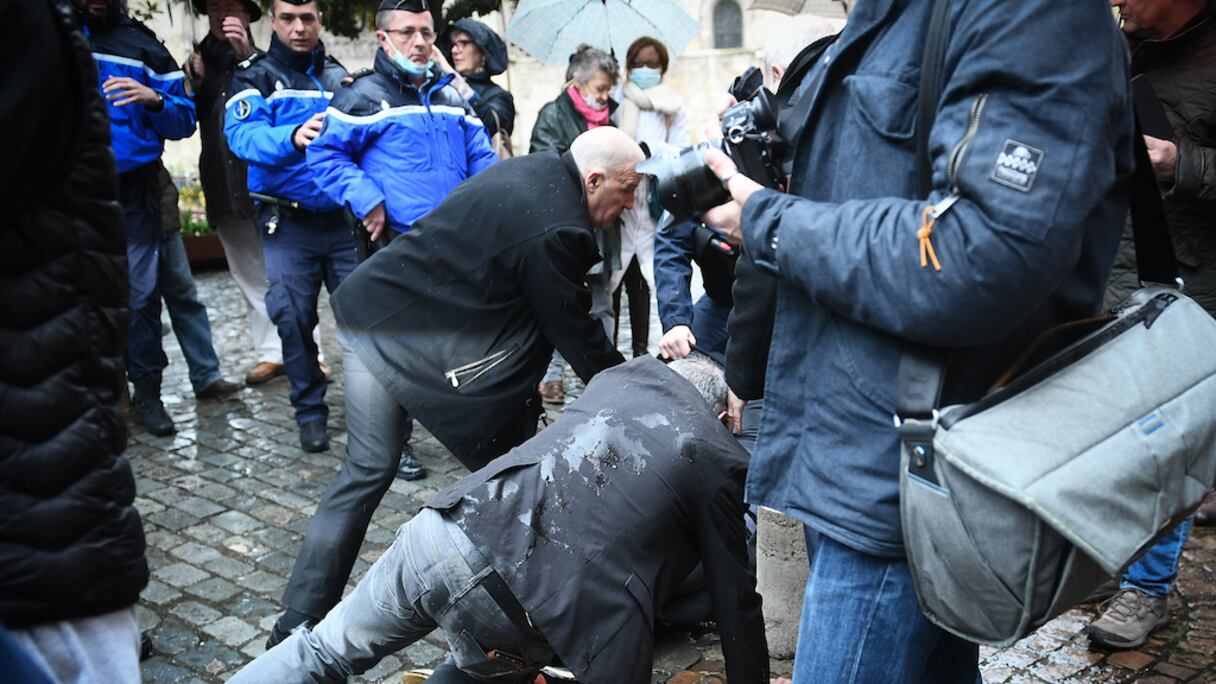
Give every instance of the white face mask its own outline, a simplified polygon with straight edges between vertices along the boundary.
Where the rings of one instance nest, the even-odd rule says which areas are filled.
[[[583,96],[585,104],[592,109],[597,111],[605,109],[607,106],[607,102],[601,103],[595,98],[590,96]]]

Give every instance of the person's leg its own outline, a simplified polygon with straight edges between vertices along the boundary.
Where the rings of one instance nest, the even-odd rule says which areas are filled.
[[[304,425],[314,423],[324,425],[328,412],[324,400],[326,382],[317,361],[317,348],[311,334],[318,321],[317,304],[319,292],[325,273],[325,245],[316,243],[321,237],[309,222],[282,216],[275,234],[264,236],[264,253],[269,284],[266,300],[268,313],[277,326],[282,343],[286,370],[291,383],[290,397],[296,413],[296,421],[304,433]],[[269,209],[263,207],[260,215],[264,226],[270,216]]]
[[[692,331],[699,348],[709,351],[724,353],[728,339],[727,329],[726,325],[732,306],[718,302],[707,295],[703,295],[694,305]]]
[[[632,355],[636,357],[646,354],[649,340],[650,314],[650,302],[651,292],[643,275],[638,258],[635,256],[627,268],[623,281],[630,310],[631,340]]]
[[[265,301],[268,284],[262,249],[261,233],[256,222],[250,218],[231,217],[219,220],[214,227],[224,249],[229,270],[245,301],[250,330],[256,361],[279,365],[283,363],[282,343],[279,339],[277,329],[267,314]]]
[[[340,331],[338,339],[342,342],[348,440],[341,469],[333,478],[318,504],[283,596],[284,605],[314,621],[324,616],[340,599],[372,515],[394,478],[398,467],[406,421],[406,413],[359,359]],[[290,631],[295,624],[279,624],[281,634]]]
[[[41,669],[50,674],[54,682],[103,682],[119,684],[137,684],[140,680],[139,657],[140,637],[134,605],[127,608],[97,616],[48,623],[25,629],[12,630],[12,635]]]
[[[804,599],[794,670],[794,682],[876,683],[931,682],[942,684],[979,682],[978,647],[953,636],[930,623],[919,609],[906,560],[886,559],[863,554],[826,537],[820,537],[812,561]]]
[[[206,307],[199,301],[196,287],[180,233],[173,231],[161,240],[159,270],[161,292],[172,323],[172,328],[178,340],[189,369],[190,380],[196,393],[201,392],[222,378],[219,368],[219,361],[213,345],[212,334]]]
[[[1091,642],[1111,648],[1136,648],[1145,642],[1154,630],[1170,621],[1169,594],[1178,569],[1183,549],[1189,536],[1191,521],[1189,517],[1174,528],[1128,568],[1123,575],[1119,592],[1101,606],[1099,617],[1089,626],[1087,633]]]

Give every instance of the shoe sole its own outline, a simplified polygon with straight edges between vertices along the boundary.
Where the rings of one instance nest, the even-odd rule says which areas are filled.
[[[1108,648],[1121,650],[1138,648],[1143,645],[1156,630],[1169,624],[1171,618],[1167,618],[1147,631],[1140,640],[1130,640],[1108,631],[1090,626],[1087,631],[1087,635],[1091,643]]]
[[[247,375],[245,379],[245,384],[248,386],[256,386],[264,384],[278,377],[285,375],[285,370],[280,370],[264,378],[258,379],[252,379]]]
[[[417,473],[404,474],[399,471],[396,475],[396,479],[407,481],[414,481],[424,479],[427,475],[427,471],[423,470]]]
[[[546,404],[555,405],[564,405],[565,401],[564,397],[560,398],[542,398],[542,402]]]

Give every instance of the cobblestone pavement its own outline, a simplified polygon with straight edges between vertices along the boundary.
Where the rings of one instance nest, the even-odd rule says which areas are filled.
[[[262,651],[266,634],[280,610],[279,598],[317,500],[338,466],[345,441],[341,363],[326,298],[322,300],[323,349],[335,376],[328,393],[332,447],[327,453],[307,454],[299,450],[285,377],[244,391],[225,401],[196,401],[191,392],[182,355],[172,334],[164,339],[171,361],[165,377],[165,402],[179,430],[175,437],[157,438],[133,427],[127,453],[137,479],[137,505],[144,518],[152,578],[138,606],[141,627],[149,632],[157,654],[142,664],[145,682],[221,682]],[[1184,555],[1173,622],[1139,650],[1112,654],[1089,650],[1082,630],[1094,613],[1086,608],[1071,611],[1007,650],[982,650],[984,680],[991,683],[1088,682],[1216,682],[1216,534],[1197,529]],[[461,476],[463,470],[428,433],[418,429],[412,443],[431,474],[423,481],[394,483],[374,516],[351,581],[357,580],[393,538],[395,529],[437,490]],[[250,364],[243,301],[226,271],[199,275],[200,294],[210,311],[216,345],[227,377],[237,380]],[[653,681],[692,684],[724,680],[721,649],[713,633],[699,636],[671,635],[660,638]],[[441,636],[434,634],[384,661],[354,682],[399,682],[403,669],[437,664],[446,652]],[[774,673],[788,672],[788,663],[774,663]]]

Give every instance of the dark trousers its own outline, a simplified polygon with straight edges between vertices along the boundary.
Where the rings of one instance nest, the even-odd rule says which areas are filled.
[[[650,290],[641,270],[640,262],[635,256],[626,269],[621,284],[613,294],[613,307],[615,318],[613,338],[614,344],[619,344],[620,310],[620,302],[622,290],[626,293],[629,309],[632,357],[637,357],[647,353],[650,319]]]
[[[324,402],[326,382],[317,360],[318,349],[311,332],[318,322],[317,303],[322,283],[331,294],[358,263],[350,229],[340,211],[317,213],[299,211],[279,213],[274,234],[268,233],[268,224],[278,210],[263,204],[259,209],[259,222],[263,230],[263,252],[269,286],[266,297],[267,312],[277,328],[282,342],[285,370],[291,384],[290,398],[296,413],[297,424],[327,420],[328,410]]]
[[[161,189],[159,177],[159,163],[154,163],[119,175],[120,200],[124,216],[128,274],[129,278],[129,331],[126,360],[128,377],[132,382],[146,377],[159,376],[168,363],[161,341],[161,298],[158,275],[162,225],[160,211]]]

